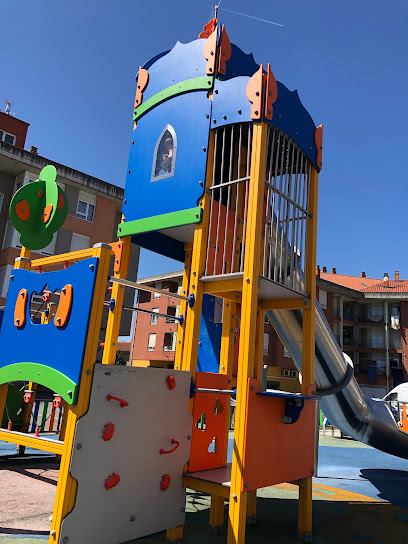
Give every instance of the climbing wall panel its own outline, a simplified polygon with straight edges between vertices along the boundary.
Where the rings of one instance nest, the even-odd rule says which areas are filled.
[[[185,515],[185,492],[182,486],[183,467],[190,454],[192,419],[188,411],[190,384],[190,372],[161,369],[95,365],[89,412],[78,421],[75,437],[70,472],[79,484],[74,508],[62,523],[60,543],[79,544],[86,542],[97,542],[101,544],[117,544],[183,524]]]

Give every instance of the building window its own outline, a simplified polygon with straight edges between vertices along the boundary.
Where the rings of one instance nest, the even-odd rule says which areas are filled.
[[[96,200],[96,196],[80,191],[78,201],[76,213],[76,217],[93,223],[94,217],[95,208]]]
[[[319,289],[319,302],[322,309],[327,309],[327,291],[326,291]]]
[[[177,314],[177,307],[175,306],[168,306],[167,309],[167,315],[172,316],[176,316]],[[175,323],[175,319],[170,318],[172,317],[167,317],[169,318],[166,318],[166,323]]]
[[[156,340],[156,333],[150,333],[148,339],[148,351],[153,351],[155,350]]]
[[[162,282],[156,282],[154,286],[155,289],[162,289]],[[156,300],[160,299],[161,295],[161,293],[153,293],[153,299]]]
[[[285,346],[284,349],[284,357],[287,358],[291,358],[291,356],[289,352]]]
[[[265,333],[264,332],[263,350],[263,355],[268,355],[269,353],[269,334]]]
[[[158,322],[158,316],[156,315],[151,315],[150,325],[156,325]],[[152,312],[157,313],[159,313],[159,308],[154,308],[153,307]]]
[[[72,237],[70,249],[71,252],[90,248],[91,242],[91,238],[77,233],[72,233]]]
[[[0,130],[0,140],[10,144],[15,146],[16,136],[6,132],[2,130]]]
[[[47,255],[54,255],[55,246],[56,242],[57,233],[56,232],[53,234],[53,238],[50,244],[42,249],[37,251],[39,251],[39,253]],[[18,245],[17,245],[17,247],[22,247]]]
[[[166,126],[161,133],[157,141],[154,153],[151,180],[153,182],[174,176],[177,148],[177,140],[175,131],[171,125],[166,125]]]
[[[165,333],[164,337],[163,350],[164,351],[175,351],[176,339],[177,338],[176,333]]]

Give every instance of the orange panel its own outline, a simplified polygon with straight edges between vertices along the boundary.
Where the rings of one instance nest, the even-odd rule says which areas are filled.
[[[123,242],[114,242],[110,244],[109,244],[115,257],[114,264],[114,272],[116,273],[120,272],[121,268],[122,259],[123,253]]]
[[[221,37],[220,46],[219,59],[218,72],[224,76],[226,72],[226,62],[230,59],[232,50],[231,49],[231,44],[228,36],[225,30],[225,25],[222,25],[221,30]]]
[[[137,88],[136,92],[134,108],[136,109],[139,105],[140,106],[143,100],[143,93],[147,86],[149,80],[149,76],[148,71],[140,66],[139,69],[137,83]]]
[[[72,305],[73,292],[73,288],[71,284],[66,284],[61,290],[60,300],[58,306],[57,310],[54,317],[54,324],[59,328],[64,327],[66,324],[69,318]]]
[[[315,143],[317,151],[317,161],[316,159],[317,164],[320,169],[322,168],[322,146],[323,130],[323,126],[322,124],[315,128]]]
[[[247,85],[246,92],[246,96],[248,100],[252,103],[251,112],[251,120],[257,120],[261,119],[262,111],[262,103],[263,81],[263,66],[261,63],[259,70],[252,76]]]
[[[223,394],[219,395],[211,393],[196,393],[194,398],[193,423],[191,450],[189,465],[189,472],[195,472],[224,466],[224,460],[226,457],[224,454],[228,442],[226,421],[229,416],[230,395]],[[228,376],[223,374],[197,372],[196,377],[196,387],[210,389],[228,389]],[[200,426],[203,413],[205,420],[205,429],[201,430]],[[214,451],[209,452],[209,448]]]
[[[213,18],[205,25],[204,24],[203,31],[199,34],[198,39],[204,38],[208,38],[217,26],[218,20],[219,19]]]
[[[21,328],[24,327],[26,320],[26,310],[28,298],[28,294],[27,289],[21,289],[18,295],[15,306],[14,319],[14,323],[17,328]]]
[[[268,486],[312,476],[314,472],[315,454],[316,412],[318,400],[304,400],[304,407],[297,422],[287,425],[280,420],[285,413],[285,398],[260,396],[256,394],[262,391],[261,383],[255,379],[249,379],[248,384],[248,405],[246,417],[245,446],[244,446],[242,491],[248,491]]]
[[[265,110],[265,116],[267,120],[272,120],[273,114],[273,104],[276,100],[278,96],[278,91],[276,81],[274,75],[271,70],[269,62],[268,64],[267,75],[266,91]]]
[[[207,61],[206,72],[207,75],[214,75],[215,70],[215,66],[217,45],[217,26],[216,28],[206,41],[204,45],[203,52],[204,57]]]
[[[398,423],[398,427],[403,431],[407,433],[408,433],[408,424],[407,409],[406,404],[403,404],[402,407],[402,417],[400,421]]]
[[[52,204],[48,204],[44,209],[42,216],[42,221],[44,224],[48,222],[52,213],[53,209],[53,205]]]

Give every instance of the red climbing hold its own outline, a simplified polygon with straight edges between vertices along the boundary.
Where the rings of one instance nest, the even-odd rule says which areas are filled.
[[[167,377],[166,381],[168,389],[171,390],[175,389],[176,385],[176,383],[175,378],[171,375]]]
[[[172,445],[176,444],[175,445],[172,449],[168,450],[160,449],[159,453],[162,454],[169,454],[173,452],[178,449],[180,444],[179,443],[177,440],[173,439],[172,438],[171,443]]]
[[[129,406],[129,403],[126,401],[120,398],[113,396],[109,394],[108,394],[106,398],[109,402],[111,400],[115,400],[119,402],[120,402],[120,406],[121,408],[124,407]]]
[[[54,395],[54,399],[53,404],[54,408],[60,408],[62,405],[62,398],[59,396],[58,395]]]
[[[102,437],[104,441],[108,441],[111,440],[115,430],[115,425],[111,423],[107,423],[109,424],[105,424],[104,429],[102,433]]]
[[[120,481],[120,476],[115,473],[113,473],[106,479],[105,480],[104,487],[108,490],[116,486]]]
[[[165,473],[162,477],[160,485],[160,489],[163,491],[167,490],[170,484],[170,475],[166,474]]]

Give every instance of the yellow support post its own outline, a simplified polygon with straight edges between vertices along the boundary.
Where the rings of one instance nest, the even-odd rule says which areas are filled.
[[[23,246],[20,252],[20,259],[15,261],[14,269],[18,269],[31,270],[31,250]],[[23,409],[22,422],[22,426],[19,428],[23,431],[27,433],[31,417],[31,404],[26,404]],[[22,443],[17,443],[17,453],[22,455],[25,451],[25,445]],[[28,389],[34,391],[37,389],[37,384],[29,381]],[[31,402],[33,403],[35,398],[35,392],[32,396]],[[8,388],[8,384],[2,387]],[[0,411],[1,409],[1,403],[0,405]]]
[[[209,523],[212,534],[217,535],[221,534],[223,532],[224,516],[224,497],[219,495],[211,494],[211,505],[210,510]]]
[[[69,470],[75,431],[77,420],[88,411],[93,371],[98,344],[99,332],[101,322],[106,281],[108,275],[111,250],[107,245],[103,244],[93,250],[92,256],[99,257],[94,295],[90,318],[90,322],[84,356],[78,400],[76,405],[68,409],[66,422],[65,437],[54,506],[49,543],[54,544],[59,541],[59,534],[62,521],[74,506],[77,484],[70,474]]]
[[[182,287],[182,296],[188,296],[191,268],[191,260],[192,246],[190,245],[185,248],[185,260],[183,272]],[[184,320],[183,325],[179,325],[177,333],[177,340],[175,356],[174,369],[178,370],[182,368],[183,352],[184,345],[185,327],[185,322]],[[187,311],[188,307],[187,301],[182,300],[180,303],[180,315],[186,316]]]
[[[244,544],[245,536],[247,505],[247,492],[241,490],[243,472],[242,459],[245,441],[245,420],[247,404],[247,388],[248,380],[254,373],[255,339],[258,299],[258,278],[260,270],[260,254],[265,167],[267,134],[268,126],[264,123],[256,123],[253,128],[253,135],[248,203],[248,212],[246,234],[244,272],[242,291],[240,348],[238,364],[237,399],[235,417],[234,444],[231,478],[229,513],[228,544]]]
[[[189,292],[194,294],[195,300],[194,306],[187,312],[186,317],[185,328],[183,333],[182,354],[181,370],[188,370],[195,380],[198,351],[198,346],[203,294],[203,283],[198,279],[204,271],[206,255],[206,249],[209,232],[210,196],[206,189],[211,186],[212,179],[215,144],[215,134],[210,132],[208,151],[205,190],[202,198],[199,204],[203,209],[202,222],[195,227],[191,262],[191,268],[189,284]],[[183,526],[167,529],[167,542],[172,543],[181,540],[183,533]],[[193,405],[194,399],[190,399],[189,408],[191,415],[193,412]]]
[[[109,310],[107,326],[105,335],[103,356],[102,361],[103,364],[115,364],[115,360],[117,351],[117,344],[119,333],[125,289],[125,287],[117,283],[112,283],[111,299],[115,299],[115,304],[113,311]],[[130,236],[121,238],[113,244],[123,244],[119,271],[114,273],[114,278],[126,279],[128,271],[131,247],[131,238]]]
[[[264,339],[265,317],[265,311],[260,308],[258,308],[257,312],[256,331],[255,357],[254,377],[262,382],[263,370],[263,345]]]
[[[305,264],[305,285],[306,291],[310,296],[310,305],[308,309],[304,309],[303,314],[303,337],[302,360],[302,382],[301,391],[304,396],[306,394],[309,386],[314,384],[315,337],[315,318],[316,296],[316,272],[317,222],[318,186],[318,172],[311,166],[309,201],[309,212],[311,216],[308,222],[306,244],[307,252]],[[312,538],[312,477],[307,477],[306,486],[299,488],[298,521],[298,539],[304,542],[311,542]]]
[[[263,368],[263,345],[264,331],[265,311],[260,308],[257,309],[256,327],[255,357],[254,377],[262,382]],[[256,525],[257,497],[257,490],[253,490],[248,493],[247,514],[247,525]]]
[[[236,304],[229,301],[224,301],[223,310],[223,319],[221,343],[220,356],[220,362],[219,373],[228,375],[229,381],[231,385],[234,346],[233,317],[236,310]],[[224,521],[224,496],[221,496],[217,493],[211,493],[210,519],[209,523],[213,534],[220,534]],[[228,413],[226,420],[225,437],[226,443],[224,448],[225,454],[223,462],[227,463],[228,440],[229,430],[229,422],[230,418]]]
[[[213,171],[214,154],[215,144],[215,134],[210,131],[205,189],[200,205],[203,209],[202,222],[195,227],[191,264],[190,282],[189,283],[190,294],[194,294],[195,300],[194,306],[187,312],[186,321],[184,347],[184,353],[182,369],[190,371],[193,378],[195,378],[197,361],[199,333],[204,289],[203,284],[199,279],[200,275],[204,273],[206,254],[206,250],[209,232],[210,196],[207,192],[207,188],[211,186]],[[192,412],[192,401],[191,403],[191,414]]]

